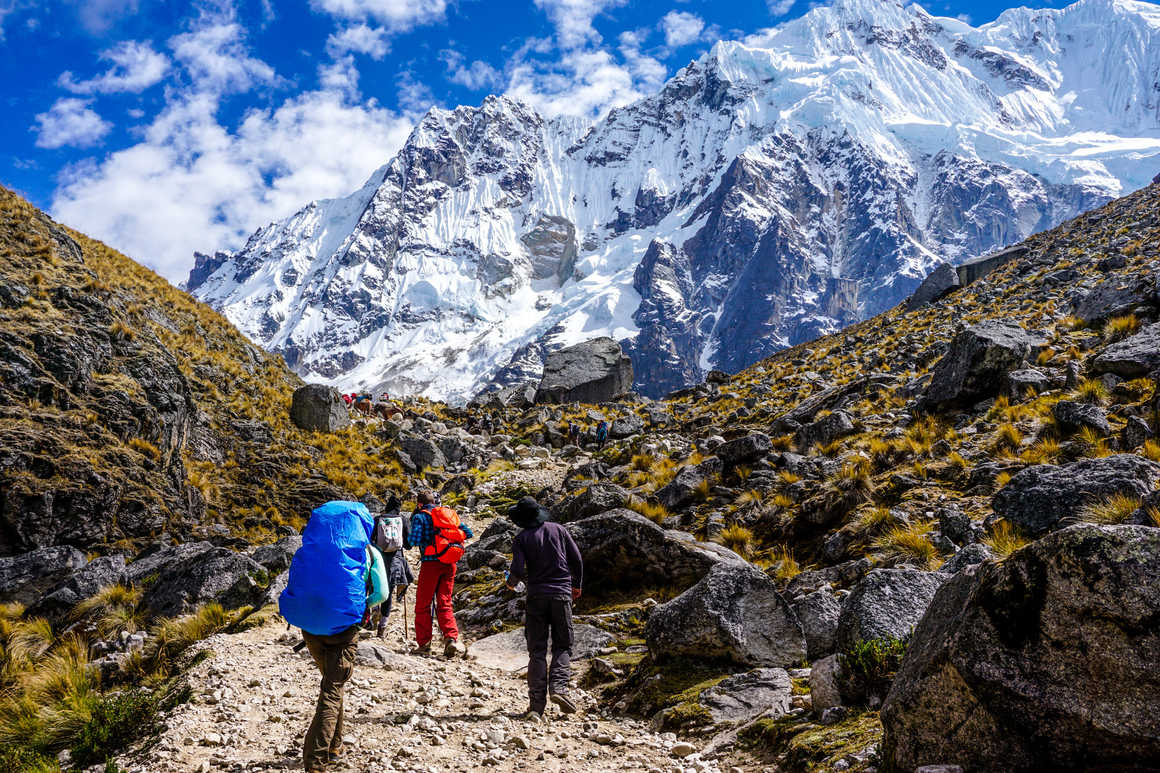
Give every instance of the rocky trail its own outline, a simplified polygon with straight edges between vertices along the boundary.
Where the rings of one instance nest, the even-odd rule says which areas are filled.
[[[409,655],[402,628],[402,617],[395,611],[384,640],[363,632],[355,674],[347,684],[344,754],[335,771],[473,771],[481,767],[502,771],[693,771],[704,773],[750,769],[728,759],[704,759],[696,747],[669,734],[654,734],[641,721],[605,714],[584,691],[576,691],[584,706],[580,713],[566,717],[550,706],[543,722],[520,719],[527,702],[523,673],[496,668],[477,661],[470,652],[465,660]],[[297,630],[288,631],[279,617],[259,627],[237,634],[220,634],[203,641],[199,648],[210,654],[188,673],[195,696],[165,718],[161,736],[117,761],[129,773],[300,770],[301,740],[313,714],[319,677],[305,650],[295,654],[292,648],[299,640]]]

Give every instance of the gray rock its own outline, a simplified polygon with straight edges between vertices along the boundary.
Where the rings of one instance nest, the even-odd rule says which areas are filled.
[[[941,534],[955,544],[961,546],[980,541],[983,533],[982,525],[971,518],[956,507],[946,507],[940,509],[937,514],[938,522],[938,529]]]
[[[819,715],[827,709],[843,705],[839,687],[841,666],[837,654],[826,657],[813,663],[809,679],[812,707],[813,711]]]
[[[349,426],[350,420],[348,411],[340,393],[332,387],[319,384],[308,384],[294,391],[290,411],[291,421],[301,429],[308,431],[333,432]]]
[[[657,501],[669,510],[679,509],[690,503],[695,498],[699,486],[721,470],[721,462],[719,458],[712,458],[695,466],[687,466],[681,469],[670,483],[658,490],[655,494]]]
[[[269,578],[265,569],[247,556],[222,548],[213,548],[162,567],[155,581],[148,586],[142,598],[142,607],[153,616],[172,617],[193,611],[197,606],[215,600],[228,609],[261,603]]]
[[[1141,271],[1138,276],[1124,275],[1113,277],[1089,290],[1079,292],[1072,302],[1072,314],[1090,324],[1097,323],[1112,317],[1129,313],[1138,306],[1152,303],[1155,291],[1155,280]]]
[[[792,692],[792,682],[787,672],[781,668],[760,668],[730,677],[701,693],[698,702],[707,709],[714,723],[743,723],[762,715],[774,718],[784,715],[789,711]]]
[[[1137,416],[1129,416],[1121,433],[1121,448],[1126,451],[1132,451],[1143,445],[1153,434],[1147,422]]]
[[[157,579],[163,568],[214,550],[214,545],[205,541],[174,545],[155,545],[138,555],[136,559],[127,565],[126,570],[127,579],[133,585],[149,585]]]
[[[845,411],[837,410],[795,432],[794,441],[799,450],[806,451],[817,445],[826,445],[837,439],[848,436],[856,431],[852,417]]]
[[[528,651],[523,628],[484,637],[470,644],[470,655],[477,662],[485,666],[511,672],[520,671],[528,666]],[[582,660],[591,658],[597,655],[601,649],[612,643],[614,635],[588,624],[578,623],[573,626],[573,645],[571,655],[573,660]]]
[[[918,628],[880,714],[884,729],[883,758],[892,769],[911,772],[924,763],[951,762],[972,773],[997,770],[1025,773],[1032,771],[1133,770],[1150,769],[1160,757],[1160,630],[1160,530],[1136,526],[1097,526],[1084,524],[1053,533],[1004,559],[955,576],[939,591]]]
[[[289,535],[272,544],[260,546],[251,553],[251,558],[271,573],[276,574],[286,571],[289,567],[293,556],[302,545],[302,537],[298,535]]]
[[[59,584],[75,571],[85,566],[87,559],[84,553],[72,546],[54,546],[41,548],[15,556],[0,557],[0,603],[14,602],[28,606]]]
[[[1038,465],[1019,471],[991,500],[994,513],[1008,520],[1030,537],[1037,537],[1078,519],[1085,507],[1119,494],[1142,496],[1153,490],[1160,479],[1160,465],[1133,454],[1122,454],[1108,457],[1084,460],[1060,466]]]
[[[869,572],[842,603],[836,636],[836,644],[839,652],[848,652],[857,642],[880,638],[908,639],[924,613],[935,593],[946,579],[946,574],[909,569],[876,569]]]
[[[801,624],[805,636],[807,648],[807,657],[812,661],[833,652],[841,608],[840,604],[828,590],[818,590],[794,600],[791,605]]]
[[[54,621],[62,619],[79,603],[93,596],[105,588],[127,582],[125,567],[126,563],[123,555],[98,557],[94,559],[40,599],[28,609],[27,615],[45,617]]]
[[[428,437],[410,433],[403,433],[398,440],[399,449],[409,457],[419,469],[438,468],[446,468],[447,460],[437,444]]]
[[[733,466],[758,460],[768,455],[772,449],[772,443],[768,435],[759,432],[755,432],[722,444],[714,450],[715,455],[727,466]]]
[[[624,507],[630,498],[630,493],[614,483],[599,482],[592,484],[561,505],[556,520],[561,523],[568,523]]]
[[[1065,400],[1055,404],[1052,408],[1052,415],[1059,426],[1066,432],[1075,432],[1086,427],[1104,436],[1110,435],[1112,430],[1107,418],[1105,410],[1099,406],[1087,403]]]
[[[633,380],[632,361],[623,353],[619,344],[611,338],[604,337],[590,340],[549,354],[545,362],[544,373],[535,397],[536,403],[604,403],[631,389]]]
[[[1091,361],[1091,368],[1094,373],[1111,373],[1126,379],[1131,379],[1145,376],[1160,367],[1160,323],[1154,323],[1144,328],[1135,334],[1106,348]]]
[[[826,586],[831,586],[835,588],[849,588],[862,579],[873,567],[872,563],[865,558],[847,560],[842,563],[820,569],[803,571],[790,580],[786,588],[786,594],[792,597],[802,594],[807,594]]]
[[[1029,390],[1037,395],[1051,389],[1051,380],[1047,375],[1031,368],[1025,368],[1010,372],[1007,377],[1008,390],[1007,395],[1011,400],[1019,401],[1025,398]]]
[[[616,439],[621,439],[626,438],[644,431],[644,420],[635,413],[630,412],[625,415],[618,418],[611,423],[609,427],[609,437]]]
[[[705,578],[676,598],[655,608],[647,622],[645,634],[650,653],[657,662],[676,657],[725,660],[744,666],[794,666],[806,656],[805,636],[795,614],[768,576],[748,564],[715,566]]]
[[[355,661],[358,665],[381,668],[387,670],[410,671],[410,660],[404,656],[397,654],[385,645],[371,641],[360,641],[357,646],[355,657]]]
[[[686,589],[702,578],[719,563],[746,564],[738,555],[720,545],[698,542],[687,533],[665,529],[633,511],[621,509],[577,521],[566,525],[581,551],[585,565],[585,597],[598,597],[608,593],[656,588]]]
[[[957,272],[951,264],[941,261],[926,277],[906,302],[906,311],[912,311],[934,302],[954,291],[959,289],[961,285]]]
[[[1030,333],[1017,325],[993,321],[987,321],[968,327],[955,336],[947,353],[935,366],[930,384],[924,392],[921,405],[930,408],[941,408],[956,405],[967,405],[998,394],[1006,389],[1008,373],[1020,369],[1027,358],[1046,343],[1040,336]]]
[[[975,542],[964,547],[960,550],[940,568],[940,572],[947,574],[956,574],[964,570],[995,558],[994,552],[983,543]]]

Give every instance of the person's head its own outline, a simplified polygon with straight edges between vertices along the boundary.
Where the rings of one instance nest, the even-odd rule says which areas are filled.
[[[434,505],[438,503],[438,497],[431,489],[420,489],[415,494],[415,499],[417,504],[420,509]]]
[[[402,504],[400,498],[393,493],[391,493],[383,507],[384,512],[391,513],[397,513],[400,509]]]
[[[517,526],[521,528],[530,528],[548,521],[550,517],[549,511],[541,506],[533,497],[528,496],[523,498],[508,510],[508,518]]]

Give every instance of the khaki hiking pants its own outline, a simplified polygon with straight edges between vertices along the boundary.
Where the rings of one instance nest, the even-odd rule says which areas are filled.
[[[314,717],[305,737],[303,752],[303,765],[306,773],[320,773],[340,753],[343,736],[343,703],[344,685],[353,673],[359,625],[355,625],[345,631],[330,636],[319,636],[303,631],[303,637],[310,653],[322,676],[320,692]]]

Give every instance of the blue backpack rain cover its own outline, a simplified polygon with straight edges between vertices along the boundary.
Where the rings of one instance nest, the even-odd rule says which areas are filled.
[[[303,543],[292,558],[287,586],[279,598],[280,613],[290,624],[316,635],[331,635],[339,633],[361,622],[366,608],[367,547],[371,540],[373,520],[365,505],[356,502],[332,501],[315,509],[303,532]]]

